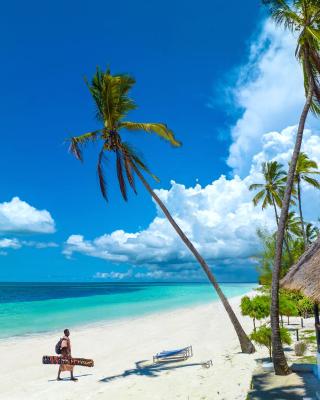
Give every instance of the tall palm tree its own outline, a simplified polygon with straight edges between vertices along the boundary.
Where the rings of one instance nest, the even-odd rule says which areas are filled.
[[[315,188],[320,189],[320,182],[312,176],[320,174],[317,163],[309,158],[307,154],[303,152],[301,152],[298,157],[296,168],[294,181],[297,186],[298,205],[300,217],[302,234],[303,234],[304,246],[306,249],[308,242],[304,225],[303,215],[302,211],[301,188],[301,181],[304,181],[310,185]]]
[[[297,131],[295,144],[286,183],[286,187],[279,222],[277,236],[275,260],[272,279],[271,302],[271,319],[272,337],[273,361],[276,375],[285,375],[291,372],[288,366],[281,343],[279,319],[279,286],[283,245],[286,223],[294,181],[295,171],[303,137],[304,128],[310,108],[316,115],[320,115],[320,28],[320,7],[319,0],[262,0],[269,8],[271,16],[275,23],[294,33],[297,37],[297,45],[295,54],[302,66],[306,99],[301,115]]]
[[[250,191],[255,190],[259,190],[256,194],[253,199],[253,203],[256,207],[261,201],[263,210],[268,206],[272,206],[274,210],[277,228],[279,223],[279,219],[277,207],[281,210],[282,204],[282,200],[285,188],[286,173],[283,169],[283,165],[274,160],[269,162],[263,162],[261,172],[263,176],[264,182],[252,184],[248,187]],[[284,240],[286,248],[288,253],[289,259],[292,263],[292,257],[288,241],[285,236]]]
[[[107,201],[107,189],[103,166],[107,153],[114,153],[116,157],[116,166],[118,179],[123,199],[127,200],[126,182],[125,177],[135,193],[135,175],[138,177],[149,193],[162,210],[174,229],[202,267],[205,273],[217,292],[226,310],[238,336],[242,351],[249,354],[256,350],[244,331],[235,314],[206,262],[173,218],[166,207],[147,182],[142,172],[147,172],[157,179],[149,170],[145,164],[130,145],[122,141],[121,130],[153,132],[175,146],[181,145],[175,138],[173,133],[164,123],[142,123],[125,121],[128,112],[136,108],[136,104],[128,93],[136,81],[129,75],[111,75],[110,70],[103,72],[99,68],[88,86],[97,107],[97,119],[103,124],[100,129],[72,138],[70,148],[71,152],[82,161],[82,154],[81,149],[87,142],[99,140],[102,144],[98,157],[97,171],[102,195]]]
[[[279,218],[277,209],[277,205],[281,210],[282,204],[282,197],[284,192],[285,186],[285,182],[286,172],[282,168],[284,166],[276,161],[269,162],[263,162],[261,172],[263,176],[264,182],[252,184],[248,187],[250,191],[255,190],[259,190],[257,194],[253,197],[253,203],[256,207],[262,201],[262,207],[263,211],[268,206],[273,206],[277,226],[278,226]]]

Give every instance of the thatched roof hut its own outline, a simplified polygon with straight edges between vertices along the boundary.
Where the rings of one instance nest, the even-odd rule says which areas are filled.
[[[299,260],[289,271],[281,281],[280,284],[282,288],[299,291],[317,303],[320,303],[320,235],[317,240],[309,247]]]

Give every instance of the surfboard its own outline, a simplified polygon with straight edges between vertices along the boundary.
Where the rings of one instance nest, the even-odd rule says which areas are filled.
[[[45,355],[42,359],[42,363],[45,364],[57,364],[61,365],[62,364],[73,365],[77,365],[87,367],[93,367],[95,362],[91,359],[77,358],[63,358],[60,356],[49,356]]]

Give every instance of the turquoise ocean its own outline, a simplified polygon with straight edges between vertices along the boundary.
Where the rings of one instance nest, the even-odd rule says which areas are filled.
[[[211,285],[207,284],[173,283],[158,284],[154,283],[0,283],[0,338],[32,334],[56,330],[103,321],[109,321],[122,318],[131,318],[163,311],[170,310],[217,301],[217,296]],[[243,295],[258,286],[252,283],[245,284],[228,283],[220,285],[228,298]]]

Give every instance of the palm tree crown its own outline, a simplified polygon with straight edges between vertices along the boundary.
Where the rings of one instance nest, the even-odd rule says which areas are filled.
[[[319,234],[319,228],[315,226],[311,223],[307,223],[306,226],[306,236],[308,245],[312,244],[317,238]]]
[[[306,248],[309,243],[308,242],[305,228],[304,223],[302,208],[301,189],[301,179],[307,183],[315,188],[320,189],[320,182],[312,176],[318,174],[319,174],[318,167],[317,163],[309,158],[306,153],[301,152],[298,157],[297,162],[294,178],[294,183],[297,188],[298,199],[298,203],[301,225],[302,233],[304,241],[304,247]]]
[[[262,201],[262,209],[264,209],[270,205],[275,207],[276,204],[280,209],[282,206],[282,197],[285,187],[285,180],[286,174],[283,168],[282,164],[280,164],[276,161],[269,162],[262,162],[262,174],[265,182],[261,183],[252,184],[248,187],[250,191],[255,190],[259,190],[257,194],[253,197],[253,202],[256,207]]]
[[[163,123],[142,123],[126,121],[125,119],[128,113],[137,108],[136,104],[133,99],[129,97],[129,92],[135,83],[134,78],[126,74],[122,74],[112,75],[108,68],[105,73],[98,68],[91,82],[87,84],[96,105],[96,116],[103,126],[99,129],[71,138],[70,150],[79,160],[83,160],[82,153],[82,147],[89,142],[101,140],[102,144],[98,158],[97,171],[102,195],[107,201],[107,187],[103,167],[107,152],[113,152],[116,156],[116,163],[117,175],[121,192],[124,200],[127,200],[127,192],[126,188],[125,175],[130,186],[136,192],[134,180],[133,163],[137,167],[151,174],[157,181],[157,177],[151,173],[145,164],[128,143],[123,142],[119,133],[123,129],[131,131],[143,131],[156,134],[162,138],[168,141],[174,146],[178,147],[182,144],[175,139],[173,132]]]
[[[302,65],[303,70],[305,91],[307,95],[311,84],[313,91],[313,95],[311,108],[314,113],[320,116],[320,25],[320,13],[319,0],[295,0],[291,1],[281,0],[263,0],[263,3],[270,6],[271,15],[276,23],[298,35],[296,51],[296,56]]]
[[[317,163],[309,158],[307,154],[303,152],[301,152],[298,157],[298,159],[295,174],[295,183],[299,184],[298,183],[302,180],[309,184],[315,188],[320,190],[320,182],[316,179],[311,176],[314,175],[318,175],[320,174]]]

